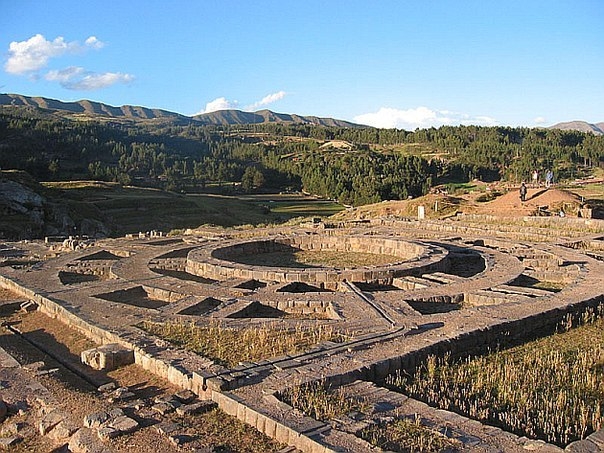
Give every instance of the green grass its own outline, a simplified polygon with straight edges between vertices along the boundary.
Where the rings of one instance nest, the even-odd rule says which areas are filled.
[[[459,362],[444,358],[430,357],[413,379],[400,376],[389,378],[388,383],[404,392],[438,407],[459,412],[481,421],[494,424],[512,432],[564,446],[575,440],[582,439],[592,432],[601,428],[604,422],[604,320],[600,319],[587,325],[500,352]]]
[[[297,195],[273,195],[229,196],[205,194],[182,194],[146,188],[132,187],[122,187],[116,184],[90,181],[75,181],[77,182],[45,183],[45,187],[54,191],[56,196],[67,203],[71,214],[77,221],[86,218],[95,219],[109,225],[114,236],[143,231],[158,230],[166,232],[177,229],[196,228],[202,225],[216,225],[226,227],[283,223],[295,217],[327,216],[343,208],[336,203]]]

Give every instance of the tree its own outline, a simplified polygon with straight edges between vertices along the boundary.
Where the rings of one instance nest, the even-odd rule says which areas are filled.
[[[241,186],[244,191],[249,193],[254,191],[262,187],[265,183],[265,179],[263,174],[258,168],[254,167],[247,167],[243,174],[241,181]]]

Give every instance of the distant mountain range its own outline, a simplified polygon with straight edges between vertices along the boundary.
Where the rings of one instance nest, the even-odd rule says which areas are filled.
[[[313,116],[304,116],[276,113],[269,110],[262,110],[255,112],[246,112],[238,110],[224,110],[196,115],[190,117],[166,110],[126,105],[118,107],[87,100],[72,102],[67,102],[41,97],[30,97],[17,94],[0,94],[0,105],[21,106],[31,107],[71,115],[102,117],[115,120],[129,120],[133,121],[158,120],[178,124],[224,125],[280,123],[287,124],[305,124],[323,126],[331,126],[352,128],[367,127],[347,121],[328,118],[321,118]]]
[[[571,121],[567,122],[558,123],[554,125],[549,127],[550,129],[573,130],[577,130],[583,132],[590,132],[596,135],[604,135],[604,122],[596,123],[595,124],[582,121]]]
[[[229,125],[282,123],[283,124],[302,124],[351,128],[369,127],[342,120],[292,114],[275,113],[269,110],[262,110],[254,112],[247,112],[239,110],[223,110],[191,116],[182,115],[171,111],[137,106],[125,105],[118,107],[88,100],[82,100],[74,102],[65,102],[58,100],[41,97],[32,97],[16,94],[0,94],[0,105],[27,106],[67,115],[97,117],[119,121],[161,121],[176,124]],[[590,132],[596,135],[604,135],[604,122],[596,123],[590,123],[583,121],[572,121],[559,123],[549,127],[550,129],[573,130],[584,132]]]

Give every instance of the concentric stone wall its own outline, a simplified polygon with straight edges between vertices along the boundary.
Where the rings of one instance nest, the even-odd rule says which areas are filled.
[[[429,271],[446,271],[448,263],[446,249],[434,245],[417,243],[390,237],[370,236],[334,236],[302,235],[286,237],[275,237],[263,240],[249,241],[231,241],[219,246],[200,247],[189,252],[187,260],[186,271],[197,276],[220,280],[228,278],[255,280],[274,283],[285,283],[300,282],[325,287],[333,287],[342,281],[363,282],[378,282],[390,285],[395,277],[419,274]],[[318,267],[297,268],[262,266],[254,266],[237,262],[240,257],[296,250],[332,251],[395,256],[401,260],[387,265],[358,267],[353,269],[330,267]]]

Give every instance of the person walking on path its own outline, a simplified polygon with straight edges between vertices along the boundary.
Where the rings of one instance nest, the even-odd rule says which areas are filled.
[[[524,182],[521,183],[519,194],[520,192],[520,198],[521,202],[524,202],[526,199],[527,192],[527,188]]]
[[[548,169],[546,173],[545,180],[546,189],[547,187],[548,189],[551,185],[553,181],[553,171]]]

